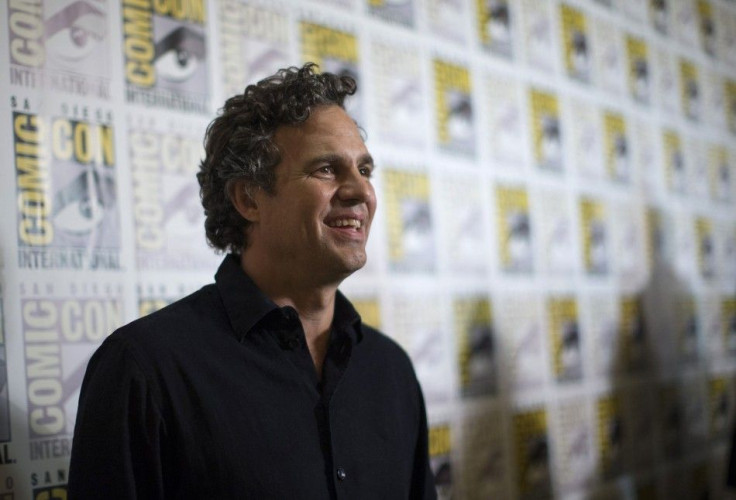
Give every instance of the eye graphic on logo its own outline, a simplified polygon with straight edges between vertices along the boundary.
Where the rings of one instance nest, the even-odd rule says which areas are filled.
[[[166,214],[164,219],[167,224],[176,218],[181,219],[184,224],[195,225],[200,214],[200,206],[197,200],[198,190],[194,184],[187,184],[176,192],[164,206],[164,213]]]
[[[47,47],[62,58],[70,60],[79,60],[90,54],[106,35],[106,13],[84,1],[79,0],[68,5],[45,20],[45,34]]]
[[[158,75],[167,80],[177,82],[182,82],[192,76],[205,56],[205,41],[202,35],[187,27],[179,27],[168,34],[155,44],[155,66]]]
[[[473,128],[473,110],[469,95],[463,92],[454,90],[448,90],[446,99],[448,104],[447,130],[451,141],[465,142],[472,140]]]
[[[247,65],[247,72],[251,75],[250,79],[253,81],[259,81],[270,76],[276,67],[282,67],[288,65],[288,57],[282,49],[272,48],[260,49],[258,46],[246,46],[246,54],[250,53],[251,55],[246,55]]]
[[[56,227],[62,230],[81,234],[90,232],[104,217],[106,207],[111,205],[113,201],[113,187],[109,179],[102,179],[98,173],[93,170],[87,170],[79,175],[56,194],[54,201],[54,222]]]

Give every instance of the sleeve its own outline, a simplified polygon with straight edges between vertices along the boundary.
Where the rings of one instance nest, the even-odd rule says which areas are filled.
[[[412,487],[410,498],[414,500],[437,500],[437,493],[433,475],[430,467],[429,460],[428,426],[426,414],[426,409],[421,387],[417,381],[417,387],[420,410],[420,418],[414,460],[412,478]]]
[[[156,405],[155,395],[123,339],[108,338],[90,359],[82,386],[73,440],[68,486],[69,498],[79,500],[104,498],[109,499],[164,498],[161,452],[161,445],[164,432],[163,421]]]
[[[730,443],[729,457],[727,461],[726,482],[727,488],[732,490],[736,488],[736,424],[732,430],[731,442]]]

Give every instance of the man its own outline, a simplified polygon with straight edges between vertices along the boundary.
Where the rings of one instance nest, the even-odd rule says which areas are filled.
[[[72,452],[69,487],[71,498],[200,498],[363,499],[436,498],[428,460],[427,426],[423,398],[408,357],[393,341],[364,324],[348,300],[336,289],[342,280],[364,265],[366,242],[377,202],[370,178],[374,166],[359,131],[344,110],[342,101],[357,90],[353,78],[316,72],[313,64],[282,70],[230,99],[207,130],[206,155],[198,175],[206,218],[205,227],[211,246],[229,252],[216,274],[216,283],[114,332],[91,358],[82,388]]]

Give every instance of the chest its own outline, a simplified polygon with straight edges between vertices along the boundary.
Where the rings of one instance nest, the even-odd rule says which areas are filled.
[[[207,496],[254,498],[389,498],[408,490],[416,432],[411,410],[385,379],[365,375],[364,370],[358,370],[359,360],[351,360],[340,373],[325,371],[325,377],[339,377],[324,383],[332,387],[328,398],[306,369],[310,361],[308,352],[300,354],[268,348],[257,353],[244,349],[216,362],[204,357],[177,360],[182,365],[163,381],[164,454],[174,463],[177,477],[172,479],[173,488],[199,491]]]

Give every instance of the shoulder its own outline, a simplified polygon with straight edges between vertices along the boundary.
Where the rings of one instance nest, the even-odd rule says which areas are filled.
[[[158,358],[174,351],[185,349],[195,349],[204,339],[206,333],[215,335],[219,332],[227,332],[229,324],[216,289],[214,285],[207,285],[199,290],[148,315],[137,319],[117,329],[105,341],[101,347],[100,351],[115,350],[125,350],[139,361]]]
[[[218,311],[223,309],[215,285],[207,285],[199,290],[160,309],[150,314],[137,319],[119,328],[113,335],[122,336],[141,341],[149,339],[153,333],[156,337],[174,334],[183,334],[203,324],[210,325],[218,320]]]
[[[189,295],[173,302],[158,310],[135,320],[123,327],[124,330],[133,330],[166,324],[185,324],[191,321],[200,321],[204,319],[210,319],[217,313],[217,309],[222,309],[217,290],[215,285],[211,284],[205,286]]]
[[[395,340],[374,328],[362,326],[362,339],[354,346],[349,363],[349,385],[353,390],[349,392],[362,401],[355,403],[357,408],[369,408],[378,409],[383,414],[392,415],[394,422],[385,425],[403,427],[403,433],[412,433],[417,431],[417,423],[421,421],[425,413],[424,400],[421,387],[408,354]]]
[[[409,356],[406,352],[395,340],[379,330],[364,324],[361,327],[362,336],[361,343],[365,345],[367,349],[374,350],[385,356],[387,356],[398,362],[410,364]]]
[[[416,384],[416,377],[410,357],[397,341],[380,331],[367,325],[362,325],[362,338],[355,350],[359,358],[371,365],[371,371],[375,373],[382,373],[389,377],[412,385]],[[380,370],[375,369],[380,366]]]

